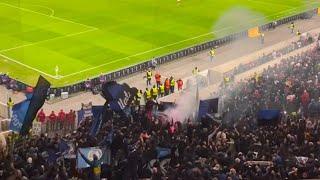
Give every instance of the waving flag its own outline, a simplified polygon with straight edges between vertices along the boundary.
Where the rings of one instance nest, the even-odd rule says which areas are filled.
[[[215,99],[200,100],[199,106],[199,110],[198,117],[200,118],[207,115],[207,113],[211,114],[212,113],[217,113],[218,111],[218,105],[219,99],[217,98],[213,98]]]
[[[76,160],[77,167],[78,169],[85,168],[86,168],[90,167],[90,165],[86,163],[86,162],[82,157],[79,152],[80,150],[84,156],[89,160],[91,161],[93,160],[93,156],[94,154],[98,157],[98,161],[101,161],[101,164],[110,164],[111,162],[111,153],[110,149],[98,147],[88,147],[86,148],[79,148],[79,150],[77,154],[77,162]]]
[[[103,123],[103,118],[102,118],[103,116],[104,106],[92,106],[93,121],[90,131],[90,136],[96,136],[98,134]]]
[[[50,88],[50,84],[46,79],[41,76],[40,76],[37,83],[36,87],[34,89],[33,94],[28,94],[26,100],[13,106],[13,115],[12,120],[10,124],[10,129],[16,132],[20,132],[20,135],[24,135],[28,134],[29,131],[32,126],[32,123],[35,118],[38,111],[43,105],[45,101],[47,94],[48,89]]]
[[[119,113],[123,113],[123,112],[128,105],[131,104],[132,101],[138,90],[135,88],[131,88],[126,84],[118,84],[117,82],[113,81],[111,82],[110,82],[103,84],[102,89],[102,94],[109,104],[111,109],[116,112]]]
[[[30,99],[27,99],[19,103],[14,105],[12,108],[12,117],[10,123],[9,129],[13,131],[14,132],[20,133],[22,126],[24,122],[27,111],[30,103]]]

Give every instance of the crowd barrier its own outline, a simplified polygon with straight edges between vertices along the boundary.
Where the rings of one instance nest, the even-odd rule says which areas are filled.
[[[157,57],[154,59],[158,66],[159,65],[174,61],[174,60],[192,55],[200,52],[206,50],[210,49],[214,47],[224,45],[238,39],[248,37],[248,30],[229,35],[225,37],[214,40],[183,49],[176,52],[165,55],[160,57]],[[105,77],[106,81],[118,80],[119,79],[131,75],[135,73],[142,72],[152,67],[152,60],[144,62],[106,74]],[[310,18],[314,15],[318,13],[318,9],[314,9],[292,16],[288,17],[259,26],[259,30],[263,31],[274,28],[274,25],[278,26],[284,24],[286,24],[299,19],[303,19]],[[61,96],[61,92],[67,92],[70,94],[80,92],[85,90],[85,82],[80,82],[69,86],[53,88],[50,89],[50,94],[54,94],[57,97]],[[95,77],[91,79],[92,87],[96,87],[99,91],[100,81],[99,77]],[[22,87],[27,87],[23,83],[19,82],[18,83]]]

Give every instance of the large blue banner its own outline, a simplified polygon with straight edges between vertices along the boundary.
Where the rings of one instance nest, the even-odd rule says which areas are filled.
[[[86,162],[82,157],[79,152],[79,151],[90,161],[94,160],[93,159],[93,155],[95,154],[98,158],[99,161],[101,161],[101,164],[111,164],[111,153],[109,149],[108,148],[96,147],[89,147],[85,148],[79,148],[77,155],[77,168],[79,169],[83,168],[87,168],[91,166],[90,165],[86,163]]]
[[[110,82],[103,84],[102,89],[102,94],[109,104],[111,109],[116,112],[121,113],[123,113],[124,109],[131,103],[138,90],[135,88],[131,88],[126,84],[118,84],[117,82],[113,81],[111,82]]]
[[[14,105],[12,109],[12,116],[10,124],[9,129],[15,132],[20,133],[21,129],[25,119],[26,114],[30,104],[30,99],[27,99],[19,103]]]
[[[103,121],[102,115],[104,110],[104,106],[92,106],[93,121],[90,131],[90,136],[96,136],[99,132],[102,125]]]
[[[206,116],[207,113],[211,114],[212,113],[217,113],[218,111],[218,105],[219,99],[217,98],[212,98],[214,99],[200,100],[199,106],[198,117],[200,118]]]

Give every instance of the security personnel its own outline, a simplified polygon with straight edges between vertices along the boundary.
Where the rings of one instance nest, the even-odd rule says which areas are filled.
[[[291,32],[291,33],[295,33],[294,32],[295,25],[294,22],[291,22],[290,26]]]
[[[164,86],[165,86],[165,95],[168,95],[170,91],[170,80],[167,78],[166,78]]]
[[[149,69],[146,74],[147,80],[147,86],[151,85],[152,73]]]
[[[297,34],[299,37],[301,34],[301,33],[298,29]]]
[[[156,81],[157,87],[159,87],[161,82],[161,76],[159,72],[158,71],[155,75],[155,79]]]
[[[162,97],[165,95],[165,88],[164,84],[160,84],[159,89],[161,98]]]
[[[181,91],[182,90],[183,82],[181,79],[181,77],[177,82],[178,87],[178,91]]]
[[[224,80],[225,84],[229,83],[230,82],[230,78],[228,77],[224,77]]]
[[[150,100],[151,98],[151,92],[147,87],[145,93],[146,100]]]
[[[139,90],[136,95],[136,105],[140,105],[140,103],[142,96],[142,90]]]
[[[175,81],[173,77],[171,75],[170,80],[170,89],[171,93],[174,93],[175,83]]]
[[[264,33],[261,33],[261,44],[264,44],[264,35],[265,37]]]
[[[152,96],[154,100],[156,100],[158,95],[158,88],[154,85],[152,89]]]
[[[11,98],[10,96],[7,102],[8,112],[8,117],[11,118],[12,116],[12,110],[14,103],[12,99]]]
[[[196,66],[192,71],[193,76],[194,75],[198,75],[199,71],[200,72],[198,68]]]
[[[215,55],[215,51],[213,47],[210,51],[210,60],[212,63]]]

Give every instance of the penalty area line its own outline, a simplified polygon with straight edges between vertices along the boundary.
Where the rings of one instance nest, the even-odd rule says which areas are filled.
[[[99,28],[88,25],[73,21],[59,17],[52,15],[50,15],[42,13],[35,11],[25,8],[17,6],[16,6],[12,4],[1,2],[0,3],[1,4],[2,4],[8,7],[15,8],[26,12],[30,12],[36,14],[48,17],[54,19],[55,19],[66,22],[79,25],[89,28],[93,29],[97,29]]]
[[[50,74],[44,72],[38,69],[32,67],[23,63],[19,62],[19,61],[14,59],[2,54],[0,54],[0,57],[4,57],[3,58],[15,63],[20,65],[29,69],[37,72],[41,74],[45,75],[49,77],[57,80],[61,79],[61,77],[57,78],[57,77]]]

